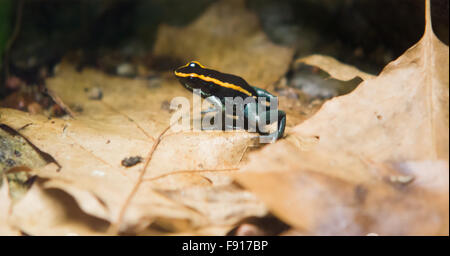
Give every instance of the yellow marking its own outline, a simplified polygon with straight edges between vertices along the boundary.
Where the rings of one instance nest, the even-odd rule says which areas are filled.
[[[240,86],[225,82],[223,82],[217,79],[202,75],[201,75],[194,73],[182,73],[175,71],[175,75],[181,77],[195,77],[200,79],[204,81],[211,82],[220,86],[233,89],[241,92],[249,96],[252,96],[252,94],[248,91],[241,87]]]
[[[192,63],[194,63],[198,65],[202,68],[204,68],[206,67],[201,64],[199,63],[201,62],[195,61],[191,61],[189,62],[185,65],[179,68],[189,67],[188,66]]]

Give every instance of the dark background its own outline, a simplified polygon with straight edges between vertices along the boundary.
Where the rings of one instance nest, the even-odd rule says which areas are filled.
[[[41,67],[46,66],[50,67],[70,52],[83,52],[83,62],[87,65],[98,65],[100,59],[113,53],[121,58],[132,58],[136,56],[152,59],[151,50],[154,41],[158,25],[162,23],[178,26],[187,25],[200,15],[214,0],[187,1],[183,0],[126,0],[95,1],[17,0],[0,0],[0,34],[0,51],[5,51],[6,40],[13,37],[17,16],[21,17],[20,24],[6,60],[2,54],[0,98],[5,97],[10,91],[5,89],[5,66],[11,74],[22,78],[32,85]],[[297,51],[297,57],[317,53],[330,55],[346,63],[354,65],[367,72],[376,74],[389,62],[399,56],[420,39],[424,28],[424,0],[283,0],[247,0],[246,5],[258,15],[263,28],[272,40],[278,44],[293,45]],[[433,25],[435,32],[444,43],[448,44],[449,6],[448,0],[432,0],[432,9]],[[161,62],[155,60],[147,62],[153,67],[165,66]],[[24,6],[19,10],[21,1]]]

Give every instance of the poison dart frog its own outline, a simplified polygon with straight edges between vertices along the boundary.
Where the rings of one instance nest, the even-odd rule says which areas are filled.
[[[245,99],[251,97],[256,100],[245,103],[243,112],[244,120],[248,123],[256,124],[257,128],[257,132],[273,141],[282,137],[284,133],[286,122],[286,115],[284,111],[276,109],[270,109],[267,105],[262,107],[256,98],[263,97],[267,102],[277,100],[276,96],[272,95],[267,91],[257,87],[249,85],[244,79],[238,76],[219,72],[215,70],[209,69],[204,66],[197,61],[192,61],[178,68],[174,73],[184,87],[192,91],[199,89],[201,96],[218,108],[210,108],[202,112],[202,114],[219,110],[225,111],[225,103],[227,99],[238,97]],[[271,133],[264,132],[262,128],[269,124],[264,120],[269,120],[270,115],[275,116],[278,122],[277,126],[277,130]],[[236,116],[236,111],[232,113]],[[263,114],[266,118],[261,118]]]

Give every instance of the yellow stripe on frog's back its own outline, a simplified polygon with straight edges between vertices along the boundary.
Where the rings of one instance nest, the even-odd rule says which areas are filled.
[[[195,77],[207,82],[212,82],[215,84],[223,87],[232,89],[243,93],[249,96],[253,96],[251,93],[240,86],[226,82],[223,82],[215,78],[210,77],[195,73],[184,73],[176,72],[175,70],[175,75],[181,77]]]

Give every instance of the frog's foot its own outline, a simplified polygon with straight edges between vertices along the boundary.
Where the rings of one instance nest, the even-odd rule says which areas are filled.
[[[280,110],[278,110],[278,124],[277,131],[272,134],[276,135],[276,139],[278,139],[282,137],[284,133],[286,124],[286,114],[284,111]]]
[[[219,115],[214,116],[210,121],[203,124],[202,125],[202,130],[220,130],[229,131],[240,130],[245,129],[244,124],[244,122],[241,124],[238,123],[236,119],[234,119],[234,117],[227,115],[226,114],[222,112],[222,121],[218,123],[214,122],[213,118],[219,118]],[[213,121],[212,123],[210,122]]]
[[[280,139],[283,135],[285,130],[286,122],[286,115],[284,111],[280,110],[278,110],[277,113],[278,117],[277,122],[277,129],[275,132],[271,133],[268,135],[270,138],[274,138],[274,141]]]
[[[208,131],[221,130],[222,130],[221,128],[213,125],[209,126],[202,126],[202,130]]]

